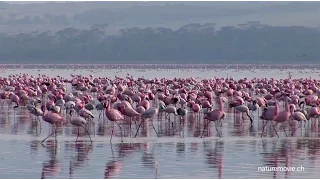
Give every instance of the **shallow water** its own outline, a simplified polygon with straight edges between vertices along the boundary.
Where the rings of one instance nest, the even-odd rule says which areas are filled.
[[[48,76],[56,76],[58,75],[66,77],[70,77],[70,74],[87,76],[92,75],[95,77],[107,77],[105,76],[112,77],[116,76],[121,77],[125,77],[129,74],[135,77],[157,78],[161,78],[165,77],[170,78],[182,78],[191,77],[200,78],[204,78],[225,77],[223,78],[232,77],[235,79],[245,78],[272,78],[289,78],[288,73],[290,72],[293,78],[319,78],[320,69],[251,69],[247,70],[227,69],[212,69],[214,70],[206,69],[156,69],[126,69],[124,70],[114,69],[53,69],[1,69],[1,76],[7,76],[17,72],[26,73],[37,77],[39,73],[40,74],[45,74]]]
[[[320,174],[318,164],[320,157],[320,142],[317,124],[310,123],[304,128],[300,129],[292,136],[286,137],[285,133],[288,129],[278,131],[280,138],[277,137],[272,127],[268,125],[265,137],[260,138],[262,122],[257,119],[258,112],[254,113],[254,126],[249,129],[249,120],[241,121],[240,117],[234,117],[230,109],[219,130],[222,134],[222,138],[218,137],[214,123],[211,123],[209,132],[204,130],[204,138],[199,137],[203,128],[202,119],[200,125],[194,114],[190,113],[185,121],[176,119],[174,129],[162,118],[154,120],[155,129],[159,132],[161,138],[158,138],[150,123],[144,124],[143,128],[136,138],[129,136],[128,124],[121,124],[124,131],[123,143],[121,143],[119,128],[115,124],[115,134],[112,140],[112,145],[109,141],[113,124],[106,119],[98,121],[98,112],[94,111],[96,124],[88,127],[93,141],[92,145],[82,129],[80,141],[76,144],[77,128],[70,126],[59,128],[56,143],[52,137],[43,145],[39,144],[50,132],[49,125],[42,121],[41,134],[32,117],[23,106],[14,111],[6,106],[0,106],[0,178],[318,178]],[[50,76],[76,74],[100,76],[124,76],[128,73],[133,76],[158,77],[182,77],[195,76],[201,78],[221,77],[232,76],[237,79],[241,77],[264,77],[287,78],[290,71],[294,78],[319,78],[317,70],[275,70],[232,71],[220,70],[207,71],[193,70],[149,70],[143,71],[131,70],[127,71],[111,70],[79,70],[75,71],[59,70],[25,70],[21,72],[36,75],[44,72]],[[257,168],[266,166],[279,167],[304,167],[304,172],[259,172]],[[7,69],[1,76],[6,76],[15,72]],[[133,124],[131,133],[133,137],[137,127]]]

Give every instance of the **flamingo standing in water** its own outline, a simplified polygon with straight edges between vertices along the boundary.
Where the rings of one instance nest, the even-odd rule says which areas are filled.
[[[210,122],[214,121],[215,123],[216,130],[219,135],[219,137],[221,137],[220,132],[219,134],[217,127],[217,123],[215,122],[219,121],[224,118],[226,114],[225,113],[223,109],[223,103],[227,101],[228,100],[224,97],[220,97],[219,106],[220,104],[219,109],[211,110],[213,111],[208,112],[204,118],[204,119],[208,120],[207,124],[205,125],[201,135],[201,137],[203,137],[203,133],[205,128],[210,124]]]
[[[290,116],[291,118],[291,113],[289,108],[289,104],[288,100],[289,98],[286,94],[285,99],[285,110],[280,112],[279,113],[275,118],[274,121],[276,121],[276,123],[273,127],[277,126],[277,124],[285,122],[289,122]],[[280,136],[278,134],[275,128],[275,131],[278,137]]]
[[[242,113],[242,118],[244,121],[244,115],[243,117],[244,113],[250,118],[251,125],[252,127],[253,121],[250,115],[249,114],[249,108],[245,105],[238,105],[240,106],[236,106],[235,109],[236,110]]]
[[[45,106],[43,105],[42,104],[41,108],[44,113],[42,116],[42,117],[44,121],[49,123],[54,127],[54,131],[44,139],[41,143],[43,144],[43,141],[44,143],[46,139],[47,139],[54,134],[55,134],[56,137],[56,124],[58,123],[62,123],[64,121],[62,117],[58,114],[53,112],[45,111]]]
[[[130,128],[130,138],[131,136],[131,129],[132,119],[133,121],[135,116],[136,117],[140,115],[139,113],[130,106],[126,106],[121,104],[120,107],[120,112],[124,115],[129,117],[130,123],[129,130]]]
[[[293,134],[296,130],[300,128],[303,121],[306,122],[307,120],[307,119],[303,113],[298,111],[295,111],[295,105],[291,104],[290,103],[290,107],[291,117],[292,119],[297,121],[300,122],[299,125],[299,127],[294,130],[293,130],[291,135],[293,135]]]
[[[103,104],[104,103],[100,103],[95,106],[96,110],[100,111],[99,112],[99,121],[101,116],[101,115],[103,111],[104,109],[105,111],[105,108]]]
[[[10,93],[9,97],[11,101],[12,102],[16,103],[16,106],[12,107],[15,108],[19,107],[20,98],[15,94],[14,93]]]
[[[249,111],[250,109],[252,113],[251,113],[253,117],[253,112],[259,109],[259,105],[258,105],[256,100],[254,100],[253,99],[252,104],[248,104]]]
[[[150,120],[152,124],[153,128],[159,138],[159,135],[154,126],[153,121],[152,121],[154,117],[156,117],[159,111],[159,107],[154,107],[150,107],[141,114],[142,120],[139,126],[138,127],[137,131],[135,135],[135,137],[136,137],[142,124],[146,119],[150,119]],[[157,105],[159,106],[159,104]]]
[[[41,128],[42,130],[41,125],[41,124],[39,116],[42,116],[44,114],[42,110],[41,109],[29,104],[28,106],[27,104],[27,109],[28,109],[30,113],[37,117],[40,128],[40,132],[41,132]]]
[[[76,117],[72,119],[71,119],[70,123],[73,125],[77,126],[78,130],[77,128],[77,135],[76,142],[77,142],[79,135],[80,127],[82,127],[87,133],[90,139],[90,140],[92,144],[92,140],[90,136],[89,131],[83,126],[88,123],[88,121],[81,117]],[[72,116],[72,112],[74,111],[71,111],[70,115]]]
[[[109,99],[107,99],[105,105],[104,103],[105,107],[105,114],[108,119],[114,123],[116,123],[120,129],[121,136],[121,140],[123,143],[122,134],[122,129],[120,125],[119,125],[117,121],[121,121],[125,119],[124,118],[120,111],[117,110],[113,108],[111,108],[111,100]],[[110,142],[112,141],[112,137],[114,132],[114,125],[112,131],[112,132],[110,140]]]
[[[264,120],[268,120],[267,121],[263,126],[262,130],[261,137],[263,136],[265,126],[271,121],[275,119],[278,116],[279,112],[279,105],[275,97],[275,106],[272,106],[264,107],[262,114],[260,117],[260,119]]]

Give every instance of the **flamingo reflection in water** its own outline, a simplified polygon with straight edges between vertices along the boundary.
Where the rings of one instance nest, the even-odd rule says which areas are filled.
[[[76,151],[76,153],[77,155],[73,157],[72,158],[70,161],[70,165],[69,174],[70,178],[73,178],[74,170],[78,168],[84,167],[86,162],[89,160],[88,156],[91,151],[93,151],[93,148],[92,143],[88,144],[90,143],[82,142],[78,142],[78,143],[73,145]]]
[[[57,149],[58,147],[54,141],[55,140],[51,140],[47,141],[46,149],[49,154],[50,158],[51,159],[43,163],[43,166],[41,175],[41,179],[46,179],[46,177],[48,177],[52,178],[56,177],[58,173],[62,170],[62,166],[58,160],[57,157]]]
[[[153,144],[151,151],[150,150],[150,143],[146,143],[142,145],[145,147],[145,151],[142,156],[142,164],[143,164],[148,167],[150,167],[155,170],[155,178],[158,179],[159,167],[159,165],[155,156],[155,152],[154,154],[156,144]]]
[[[221,179],[223,178],[223,170],[224,166],[223,161],[224,161],[223,157],[224,149],[224,142],[219,140],[218,139],[215,143],[215,147],[213,149],[211,146],[211,142],[204,142],[204,148],[207,153],[206,154],[207,162],[210,168],[218,168],[218,178]]]
[[[263,155],[264,161],[266,166],[271,167],[280,167],[280,166],[284,167],[288,167],[292,166],[292,162],[293,154],[295,150],[292,144],[292,141],[285,139],[278,141],[273,140],[272,143],[268,142],[265,140],[263,140],[263,147],[264,151]],[[280,173],[277,171],[272,171],[273,175],[273,178],[280,178],[278,173]],[[272,151],[270,152],[267,151],[267,146],[268,144],[272,144]],[[291,171],[285,171],[284,173],[286,179],[289,178],[290,172]],[[280,147],[279,145],[280,142]]]
[[[112,156],[112,161],[107,162],[106,165],[104,176],[104,179],[108,179],[112,178],[117,177],[119,176],[123,165],[123,162],[120,160],[115,160],[113,148],[113,146],[111,142],[110,144]]]

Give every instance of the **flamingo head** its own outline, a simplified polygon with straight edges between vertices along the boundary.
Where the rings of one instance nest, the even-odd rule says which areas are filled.
[[[296,108],[294,104],[290,104],[289,107],[291,113],[295,112],[296,110]]]
[[[161,92],[162,94],[163,90],[159,88],[160,89],[155,90],[159,93]]]
[[[107,109],[109,109],[111,105],[110,106],[111,100],[110,98],[107,98],[103,104],[107,111]]]
[[[306,101],[301,101],[299,104],[300,109],[301,107],[301,105],[306,103],[304,102]]]
[[[175,104],[180,100],[176,97],[173,97],[171,100],[172,103]]]
[[[128,96],[126,96],[125,99],[125,101],[130,102],[128,103],[133,104],[133,100]]]
[[[227,98],[225,97],[221,97],[221,101],[224,103],[225,102],[227,102]]]
[[[52,99],[54,103],[57,101],[57,97],[54,95],[51,97],[54,99]]]
[[[118,108],[120,111],[124,111],[125,107],[125,105],[121,104],[118,106]]]
[[[45,104],[43,104],[41,105],[41,109],[44,113],[45,112],[45,108],[46,108]]]
[[[75,112],[75,110],[74,109],[70,109],[69,115],[72,116]]]
[[[252,100],[253,105],[257,104],[257,101],[256,100]]]

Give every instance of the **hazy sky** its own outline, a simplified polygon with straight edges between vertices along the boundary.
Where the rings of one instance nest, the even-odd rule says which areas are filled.
[[[267,4],[283,4],[290,3],[290,1],[258,1],[242,1],[238,2],[236,1],[222,2],[222,3],[217,1],[216,3],[219,4],[232,4],[236,5],[241,4],[245,4],[249,2],[251,4],[262,4],[260,5]],[[84,2],[82,1],[3,1],[10,4],[25,4],[42,3],[54,2],[57,3],[74,2]],[[185,1],[180,1],[180,3],[183,2]],[[305,1],[301,1],[299,2],[303,2]],[[141,2],[143,2],[142,0]],[[196,2],[195,0],[194,2]],[[294,0],[293,2],[295,2]]]
[[[42,3],[46,3],[51,2],[60,3],[69,2],[67,1],[4,1],[5,3],[14,4],[29,4]],[[78,2],[76,1],[70,1],[73,2]],[[77,1],[80,2],[82,1]]]

